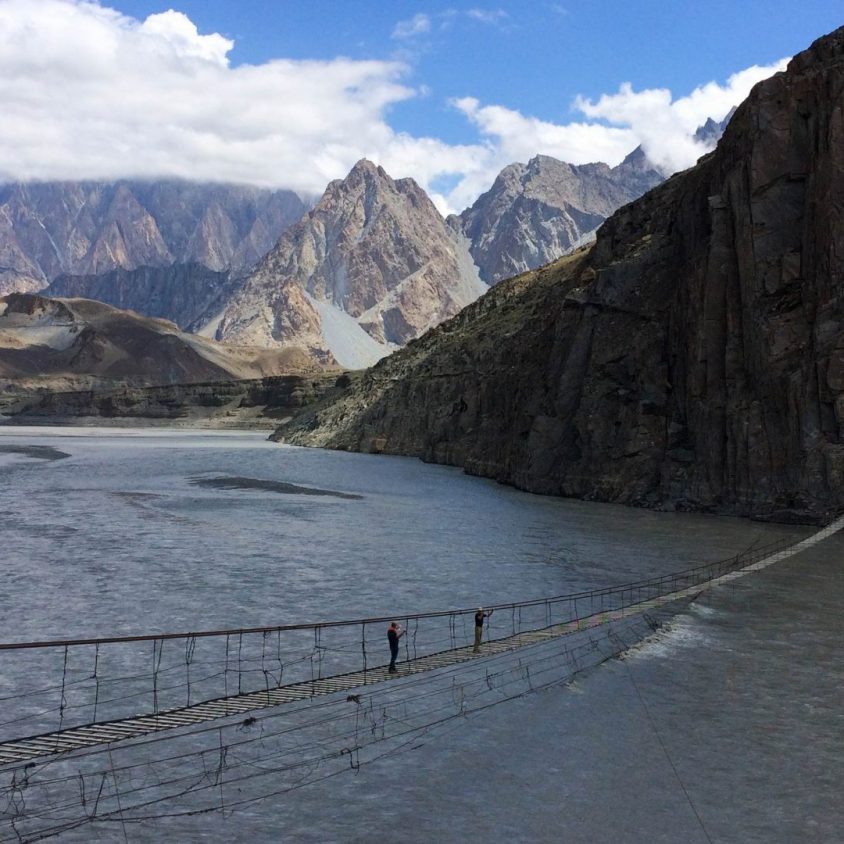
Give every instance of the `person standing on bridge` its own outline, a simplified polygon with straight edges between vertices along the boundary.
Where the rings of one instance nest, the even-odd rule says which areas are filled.
[[[475,631],[473,652],[478,653],[479,652],[482,639],[484,622],[485,619],[492,615],[493,610],[488,611],[484,611],[483,607],[479,607],[475,615]]]
[[[397,671],[396,662],[399,651],[399,639],[404,635],[404,631],[401,626],[395,622],[391,622],[387,632],[387,637],[391,655],[391,659],[388,671],[393,674]]]

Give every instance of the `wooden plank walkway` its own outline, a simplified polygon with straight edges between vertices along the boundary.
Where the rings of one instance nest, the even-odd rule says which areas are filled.
[[[0,743],[0,766],[128,739],[172,729],[196,725],[216,719],[240,715],[289,703],[361,688],[394,679],[440,669],[522,648],[602,625],[644,611],[670,600],[666,598],[646,601],[621,611],[594,614],[582,619],[537,630],[523,632],[483,643],[478,654],[469,646],[430,654],[399,663],[399,672],[390,674],[387,665],[297,683],[203,702],[186,707],[96,724],[74,727],[37,736]]]
[[[392,679],[432,671],[526,647],[608,624],[626,617],[640,614],[672,602],[692,598],[705,590],[769,566],[821,541],[844,526],[844,516],[807,539],[748,566],[704,582],[632,604],[620,610],[594,613],[582,618],[540,629],[522,632],[482,643],[480,652],[474,654],[472,645],[421,656],[401,663],[399,674],[390,674],[386,665],[228,697],[213,699],[186,707],[111,721],[69,728],[40,735],[0,743],[0,765],[12,764],[134,738],[154,733],[197,725],[217,719],[240,715],[289,703],[361,688]]]

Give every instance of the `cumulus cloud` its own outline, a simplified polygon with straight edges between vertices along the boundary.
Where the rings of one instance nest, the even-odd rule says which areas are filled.
[[[581,164],[600,161],[615,166],[638,145],[642,146],[651,161],[667,175],[693,165],[700,156],[711,150],[711,146],[696,140],[693,133],[710,117],[720,122],[734,106],[742,102],[756,83],[785,68],[788,60],[784,59],[768,66],[754,66],[731,75],[724,86],[713,81],[700,86],[688,95],[675,99],[669,89],[649,89],[634,91],[629,83],[623,83],[616,94],[602,96],[595,102],[578,96],[572,107],[595,122],[554,123],[538,119],[499,105],[483,105],[474,97],[451,99],[451,104],[476,126],[484,142],[483,150],[445,198],[450,207],[462,208],[471,203],[491,182],[502,167],[514,161],[525,161],[537,154],[546,154],[572,164]]]
[[[629,83],[622,84],[616,94],[602,96],[595,102],[579,97],[575,101],[575,107],[588,117],[604,119],[614,125],[625,127],[638,139],[650,159],[669,173],[688,167],[710,148],[693,138],[695,130],[710,117],[720,122],[732,108],[743,101],[756,83],[785,68],[787,58],[767,66],[753,66],[730,76],[725,85],[710,82],[693,90],[689,95],[674,99],[669,89],[648,89],[636,92]]]
[[[496,105],[482,106],[476,98],[466,97],[452,100],[451,105],[465,115],[470,122],[476,126],[484,141],[482,149],[474,151],[474,158],[470,161],[457,184],[449,191],[446,200],[449,207],[461,209],[471,204],[478,195],[489,187],[497,174],[505,165],[518,161],[523,163],[538,154],[549,155],[572,164],[581,164],[598,161],[616,164],[637,145],[637,136],[628,129],[579,122],[557,124],[526,116],[515,110]]]
[[[139,32],[152,36],[151,44],[165,43],[174,49],[177,54],[205,60],[223,67],[228,67],[227,53],[234,47],[234,42],[217,34],[201,36],[196,27],[184,14],[171,10],[165,12],[149,16],[139,28]]]
[[[391,37],[394,39],[405,39],[430,32],[431,28],[431,21],[429,15],[422,13],[418,13],[410,19],[398,22],[394,28]]]
[[[481,23],[494,26],[498,26],[509,17],[508,13],[501,9],[470,8],[465,12],[466,16],[471,19]]]
[[[359,157],[387,148],[396,135],[383,119],[386,108],[415,95],[401,80],[408,70],[399,63],[386,61],[301,61],[277,60],[258,66],[229,67],[227,56],[233,42],[217,34],[200,35],[189,18],[172,10],[141,22],[98,4],[76,0],[0,0],[0,179],[171,177],[289,187],[309,194],[320,193],[328,180],[344,175]]]
[[[171,10],[140,21],[89,0],[0,0],[0,180],[101,179],[170,177],[290,188],[308,195],[320,195],[328,181],[344,176],[360,157],[370,158],[396,177],[412,176],[427,190],[443,213],[463,209],[489,187],[502,166],[543,153],[574,163],[602,160],[614,165],[639,143],[667,170],[688,166],[703,151],[690,135],[709,116],[719,118],[744,97],[752,84],[780,67],[752,68],[730,77],[725,86],[710,83],[677,100],[666,90],[635,91],[628,85],[595,101],[579,99],[574,104],[588,120],[557,124],[466,96],[450,102],[476,129],[477,141],[459,145],[394,131],[388,121],[389,107],[425,93],[406,84],[409,68],[400,61],[298,61],[279,59],[259,65],[230,66],[228,56],[234,42],[218,34],[200,34],[188,16]],[[435,22],[422,13],[396,26],[395,38],[424,34]],[[502,19],[497,10],[474,9],[478,22],[495,23]]]
[[[628,129],[578,122],[558,124],[523,115],[518,111],[495,105],[481,106],[477,99],[469,97],[452,100],[452,105],[462,112],[484,135],[495,140],[495,144],[505,157],[513,161],[522,161],[538,152],[560,158],[570,163],[579,164],[596,161],[614,162],[619,161],[636,145],[636,135]]]

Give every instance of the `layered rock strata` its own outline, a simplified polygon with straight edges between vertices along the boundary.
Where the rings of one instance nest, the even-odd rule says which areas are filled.
[[[270,429],[305,405],[313,403],[337,383],[337,374],[295,374],[259,379],[214,381],[201,383],[148,386],[124,386],[108,389],[41,392],[0,392],[0,419],[11,424],[55,424],[58,419],[64,424],[95,422],[99,424],[153,423],[220,428],[231,427],[246,427]]]
[[[844,504],[844,57],[844,27],[792,59],[787,70],[757,85],[733,116],[715,152],[614,214],[600,229],[594,248],[539,271],[505,282],[453,319],[367,372],[359,382],[279,431],[277,436],[295,443],[421,456],[537,492],[647,506],[693,509],[779,519],[824,520]]]

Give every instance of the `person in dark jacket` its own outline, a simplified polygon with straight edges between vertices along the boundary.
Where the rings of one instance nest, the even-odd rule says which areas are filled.
[[[493,610],[488,611],[484,611],[483,607],[479,607],[475,615],[475,632],[473,652],[478,653],[480,649],[480,645],[482,640],[484,621],[487,618],[492,615]]]
[[[401,626],[395,622],[391,622],[387,632],[387,637],[391,655],[391,659],[388,671],[394,674],[397,670],[396,665],[399,649],[399,639],[404,635],[404,631]]]

